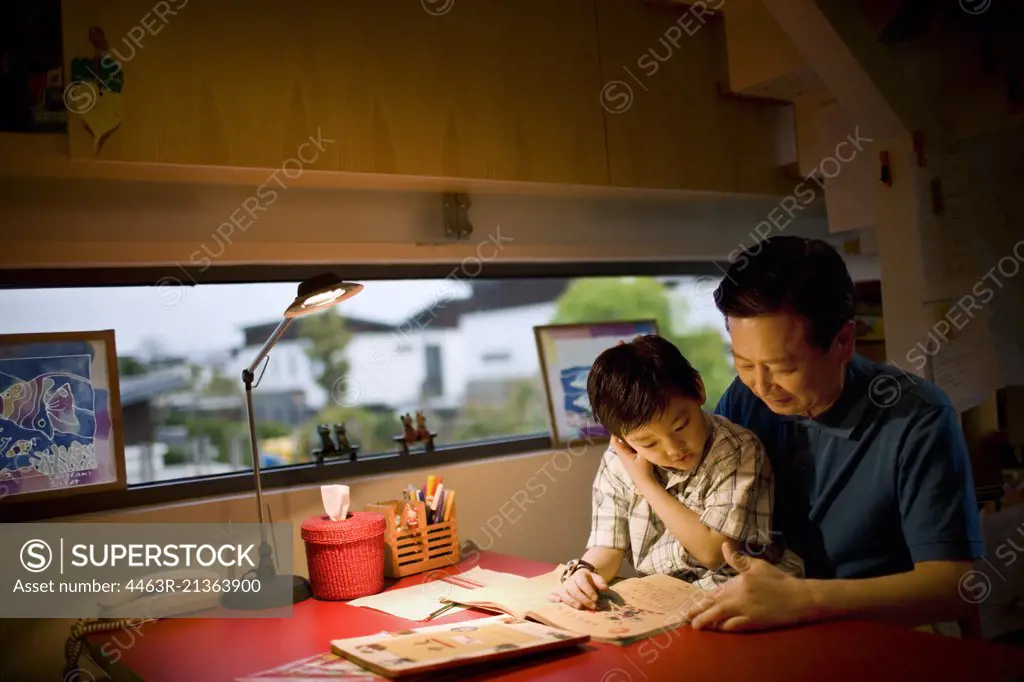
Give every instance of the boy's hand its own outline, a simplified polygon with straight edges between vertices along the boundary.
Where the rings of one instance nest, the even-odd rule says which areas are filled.
[[[653,464],[648,460],[640,455],[621,439],[613,436],[611,440],[611,447],[618,456],[620,461],[634,483],[638,488],[650,482],[656,482]]]
[[[560,601],[576,609],[597,610],[599,601],[599,591],[607,589],[608,585],[601,576],[584,568],[579,568],[561,586],[559,590],[549,595],[549,599],[553,601]]]

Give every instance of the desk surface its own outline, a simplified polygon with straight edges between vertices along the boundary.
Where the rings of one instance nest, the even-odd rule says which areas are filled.
[[[624,647],[590,642],[578,652],[550,654],[500,665],[483,676],[467,676],[459,679],[555,681],[579,677],[600,682],[652,682],[658,680],[752,679],[758,682],[818,680],[869,682],[943,682],[1024,681],[1024,650],[975,641],[953,639],[902,628],[859,622],[821,624],[762,633],[730,634],[693,630],[686,626]],[[330,649],[329,640],[424,625],[344,603],[311,600],[295,605],[292,619],[170,619],[144,624],[135,635],[126,632],[97,634],[89,638],[90,649],[97,651],[106,643],[108,652],[116,649],[121,663],[147,682],[229,682],[238,676],[263,670]],[[550,570],[555,566],[486,552],[459,566],[462,571],[475,565],[531,577]],[[466,620],[492,614],[469,610],[434,620],[438,623]],[[395,587],[418,584],[425,576],[412,576],[396,583]]]

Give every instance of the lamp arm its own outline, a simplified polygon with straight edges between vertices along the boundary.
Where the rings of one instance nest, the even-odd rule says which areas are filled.
[[[266,541],[265,520],[264,506],[262,500],[262,492],[259,457],[252,397],[252,387],[255,371],[277,341],[292,322],[292,318],[285,317],[277,326],[264,345],[251,365],[242,371],[242,378],[245,390],[246,406],[252,463],[255,482],[258,512],[261,534],[261,567],[269,561],[269,546]]]
[[[248,375],[252,376],[269,352],[291,323],[293,318],[284,317],[267,340],[257,356],[247,369]],[[243,381],[245,378],[245,373],[243,373]]]

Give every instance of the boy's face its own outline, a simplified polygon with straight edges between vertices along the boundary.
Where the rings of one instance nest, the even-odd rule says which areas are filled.
[[[702,409],[703,402],[687,397],[672,397],[664,413],[646,425],[624,435],[623,440],[640,455],[655,465],[665,468],[687,471],[694,468],[699,463],[708,435],[707,425]]]

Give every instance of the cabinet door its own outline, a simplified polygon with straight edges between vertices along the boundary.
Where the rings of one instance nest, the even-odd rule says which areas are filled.
[[[70,128],[72,157],[163,163],[278,167],[311,138],[320,145],[305,148],[303,160],[313,169],[423,176],[599,184],[608,182],[602,113],[596,98],[601,80],[592,0],[568,0],[549,5],[543,0],[424,0],[417,2],[346,0],[307,0],[291,3],[254,3],[242,0],[208,2],[131,0],[64,0],[65,61],[90,56],[89,27],[101,27],[122,70],[121,123],[96,151],[87,125],[90,113],[72,117]]]
[[[720,6],[720,2],[659,6],[634,0],[596,0],[603,79],[602,98],[606,113],[611,184],[621,186],[748,193],[785,193],[790,190],[777,158],[775,141],[779,117],[779,106],[724,97],[718,92],[728,81],[724,27],[722,14],[702,14],[702,8]]]

